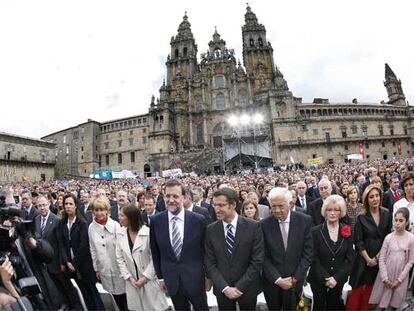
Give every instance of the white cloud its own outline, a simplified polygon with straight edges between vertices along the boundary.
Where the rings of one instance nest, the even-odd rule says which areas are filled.
[[[244,23],[245,5],[243,1],[150,1],[142,2],[134,1],[76,0],[70,1],[48,0],[4,1],[0,5],[0,99],[1,107],[0,130],[28,136],[38,137],[85,121],[90,118],[100,121],[148,112],[151,94],[158,96],[158,90],[166,74],[165,61],[170,50],[169,41],[175,35],[186,9],[200,54],[206,51],[215,26],[229,48],[235,48],[236,58],[241,59],[241,27]],[[260,22],[266,26],[268,40],[273,44],[275,62],[282,72],[295,96],[311,101],[315,97],[328,98],[332,101],[350,102],[355,97],[360,101],[377,102],[387,97],[382,83],[384,78],[384,63],[388,62],[401,81],[408,101],[414,99],[414,62],[411,39],[411,2],[399,0],[393,2],[368,0],[364,1],[351,0],[346,2],[314,0],[271,1],[257,0],[249,3]]]

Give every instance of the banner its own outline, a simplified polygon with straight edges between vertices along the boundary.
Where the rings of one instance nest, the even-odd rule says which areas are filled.
[[[162,177],[182,177],[183,175],[182,170],[180,169],[169,169],[171,170],[166,170],[162,171]]]
[[[315,165],[323,164],[323,157],[319,157],[315,158],[309,159],[308,158],[307,163],[308,166]]]
[[[360,154],[349,154],[348,156],[347,154],[347,159],[350,160],[363,160],[363,156]]]

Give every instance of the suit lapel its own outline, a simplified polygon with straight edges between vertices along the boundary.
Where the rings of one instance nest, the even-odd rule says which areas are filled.
[[[280,229],[279,222],[277,218],[272,216],[271,225],[272,233],[275,233],[275,240],[278,245],[278,249],[283,250],[284,254],[286,252],[284,248],[283,241]],[[288,243],[289,245],[289,241],[290,233],[291,231],[289,231]],[[290,228],[288,229],[290,230]]]
[[[191,230],[193,223],[193,218],[191,217],[192,215],[186,209],[184,212],[184,230],[183,243],[180,257],[183,256],[185,250],[188,245],[189,242],[188,241],[192,233]]]
[[[244,219],[240,216],[238,216],[237,226],[235,238],[235,243],[234,252],[236,251],[242,237],[244,228],[245,226],[245,219]],[[234,254],[233,255],[234,257]]]
[[[286,253],[293,247],[292,245],[294,242],[295,236],[298,236],[296,235],[296,231],[298,228],[297,223],[297,219],[295,213],[291,211],[290,214],[290,218],[288,236],[288,241],[287,246]],[[282,244],[283,247],[283,241],[281,236]],[[280,231],[280,226],[278,226],[279,228],[279,233]]]

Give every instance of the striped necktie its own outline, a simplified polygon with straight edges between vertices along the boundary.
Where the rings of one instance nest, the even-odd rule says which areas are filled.
[[[232,224],[227,224],[226,228],[227,230],[226,239],[227,251],[230,256],[230,258],[233,254],[234,247],[235,241],[234,234],[232,230],[233,228]]]
[[[178,228],[177,221],[179,220],[178,217],[174,216],[173,218],[172,216],[172,247],[176,257],[178,260],[180,257],[180,256],[182,248],[182,238]]]
[[[42,216],[41,217],[41,227],[40,225],[41,237],[45,236],[44,235],[44,233],[46,222],[46,218]]]

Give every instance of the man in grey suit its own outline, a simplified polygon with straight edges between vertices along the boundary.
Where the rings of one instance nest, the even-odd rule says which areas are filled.
[[[213,280],[213,292],[216,296],[219,310],[236,310],[236,301],[239,305],[240,310],[255,310],[256,307],[257,297],[261,290],[261,272],[264,256],[263,238],[260,223],[240,216],[236,213],[237,197],[237,192],[229,188],[221,188],[213,194],[213,204],[218,220],[207,227],[205,245],[205,264],[207,275]]]
[[[268,217],[261,222],[264,237],[265,253],[265,257],[263,266],[264,286],[264,293],[267,305],[270,310],[287,310],[296,309],[296,304],[301,293],[304,280],[312,259],[312,239],[310,231],[312,226],[312,220],[308,215],[290,210],[290,205],[292,200],[292,196],[288,189],[282,188],[275,188],[270,191],[269,196],[273,217]],[[296,297],[293,302],[292,296]]]

